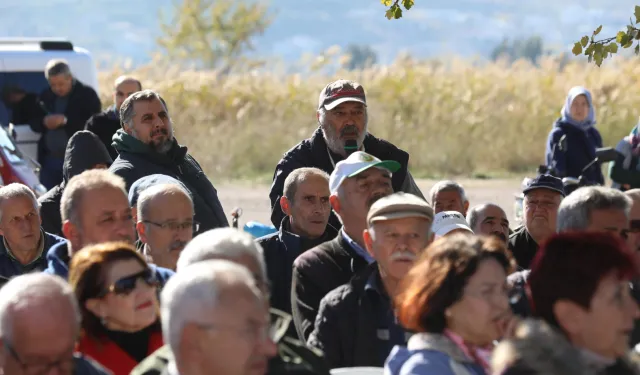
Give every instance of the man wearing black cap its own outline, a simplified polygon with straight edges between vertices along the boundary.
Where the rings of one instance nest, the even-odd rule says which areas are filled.
[[[551,235],[556,232],[556,222],[558,209],[565,194],[564,193],[562,181],[558,178],[546,174],[541,175],[530,181],[523,191],[524,196],[524,225],[510,236],[509,241],[509,247],[513,254],[519,268],[524,269],[529,269],[532,261],[538,249],[540,243]]]
[[[316,167],[330,174],[338,162],[345,159],[353,151],[363,151],[380,159],[397,161],[401,165],[401,169],[394,173],[392,183],[394,191],[403,191],[424,198],[408,170],[409,154],[386,141],[375,137],[367,131],[368,116],[365,92],[362,86],[354,81],[338,80],[327,85],[320,93],[317,117],[320,126],[309,139],[304,140],[286,153],[276,167],[270,193],[272,213],[271,218],[273,224],[278,227],[285,215],[282,210],[279,203],[283,193],[284,181],[293,170],[304,167]],[[339,229],[341,225],[336,215],[332,212],[329,223]]]

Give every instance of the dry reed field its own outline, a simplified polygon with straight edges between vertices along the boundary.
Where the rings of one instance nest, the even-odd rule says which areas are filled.
[[[243,179],[269,180],[277,162],[284,152],[312,133],[317,124],[315,114],[319,92],[329,82],[338,78],[354,79],[363,84],[368,95],[369,129],[372,134],[387,139],[411,154],[410,169],[418,177],[460,176],[475,177],[482,175],[499,176],[534,172],[536,166],[543,161],[546,137],[564,102],[567,91],[574,85],[584,85],[593,92],[598,124],[606,145],[613,145],[637,123],[640,98],[640,67],[637,59],[615,59],[604,63],[601,68],[577,61],[562,67],[553,59],[543,60],[537,67],[521,61],[511,65],[504,63],[482,63],[452,59],[445,61],[417,61],[405,58],[388,65],[357,71],[339,71],[330,75],[319,69],[303,75],[271,72],[257,72],[223,77],[214,72],[178,69],[160,61],[133,70],[117,69],[100,72],[101,96],[105,105],[111,102],[111,87],[115,77],[126,72],[138,77],[146,88],[158,90],[168,102],[177,137],[199,161],[212,181]]]

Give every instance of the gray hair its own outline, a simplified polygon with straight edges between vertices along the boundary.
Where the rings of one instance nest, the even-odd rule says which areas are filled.
[[[174,354],[178,354],[183,330],[188,323],[194,323],[207,324],[205,316],[220,305],[220,299],[227,289],[238,286],[243,286],[250,290],[258,299],[262,299],[262,294],[256,287],[254,278],[246,268],[232,262],[224,260],[210,260],[188,266],[183,272],[179,272],[169,279],[161,293],[161,321],[164,340],[169,346]]]
[[[494,207],[498,208],[504,212],[504,210],[499,206],[495,204],[491,203],[485,203],[472,207],[467,214],[467,220],[471,229],[475,231],[476,226],[481,217],[481,213],[486,209],[490,207]]]
[[[40,310],[44,312],[50,311],[52,304],[61,300],[64,300],[70,304],[74,312],[73,318],[77,324],[79,330],[81,319],[81,314],[77,299],[70,285],[64,280],[58,276],[42,273],[28,273],[10,279],[0,290],[0,338],[3,340],[12,341],[13,322],[15,318],[21,315],[27,310]]]
[[[181,186],[177,184],[167,183],[154,185],[142,191],[139,196],[137,203],[137,210],[138,222],[143,221],[148,216],[148,212],[153,203],[154,200],[162,196],[172,196],[183,195],[189,200],[192,210],[194,209],[193,202],[190,193]]]
[[[34,208],[39,212],[41,205],[38,201],[33,191],[25,185],[20,183],[12,183],[7,185],[0,188],[0,220],[2,220],[3,212],[2,207],[5,202],[15,198],[24,197],[31,199],[33,203]]]
[[[503,341],[494,349],[491,362],[493,374],[525,374],[548,375],[582,375],[591,373],[585,366],[579,351],[566,338],[542,320],[527,319],[520,323],[515,332],[515,337]]]
[[[106,187],[121,190],[125,197],[127,196],[125,182],[122,178],[107,170],[101,169],[92,169],[83,172],[71,178],[66,185],[61,198],[60,209],[62,222],[69,220],[73,225],[80,226],[81,201],[85,192]]]
[[[287,177],[284,183],[283,194],[289,201],[293,201],[299,185],[309,178],[313,176],[318,176],[327,181],[327,187],[329,184],[329,176],[326,172],[321,170],[317,168],[307,167],[302,167],[304,168],[299,168],[291,172]]]
[[[557,220],[557,233],[573,230],[584,230],[590,225],[592,212],[599,210],[618,210],[623,211],[628,218],[633,203],[632,199],[620,191],[611,188],[596,186],[580,187],[561,201],[558,211]]]
[[[71,71],[69,66],[66,60],[60,59],[53,59],[48,61],[46,65],[44,71],[45,77],[48,81],[52,76],[63,75],[71,76]]]
[[[146,89],[135,93],[128,97],[121,105],[120,112],[121,124],[123,128],[130,128],[132,125],[132,120],[135,115],[134,106],[135,103],[141,101],[151,101],[155,99],[159,100],[163,105],[168,112],[166,103],[159,93],[150,89]]]
[[[440,181],[433,186],[430,191],[430,201],[432,205],[435,205],[434,200],[435,200],[435,196],[441,192],[445,192],[452,191],[457,192],[460,196],[463,204],[464,203],[468,202],[463,186],[458,183],[454,181],[448,180]]]
[[[266,283],[267,277],[266,266],[262,247],[255,241],[251,235],[243,231],[233,228],[217,228],[200,234],[193,238],[182,251],[178,260],[176,269],[179,272],[184,268],[195,263],[208,260],[224,258],[229,259],[237,259],[243,256],[249,256],[255,260],[259,265],[262,272],[262,281]]]

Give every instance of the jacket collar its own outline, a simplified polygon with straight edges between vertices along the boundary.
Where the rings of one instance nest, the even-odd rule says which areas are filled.
[[[124,130],[120,129],[114,134],[112,146],[120,153],[123,152],[128,152],[138,154],[151,161],[158,164],[170,165],[172,166],[183,161],[186,156],[188,151],[187,147],[179,145],[176,139],[174,137],[172,147],[165,155],[154,151],[146,144],[125,132]]]
[[[474,361],[465,355],[459,347],[455,343],[445,336],[441,334],[427,333],[415,333],[408,341],[407,348],[412,351],[427,350],[437,351],[445,354],[457,362],[466,363],[474,363]]]

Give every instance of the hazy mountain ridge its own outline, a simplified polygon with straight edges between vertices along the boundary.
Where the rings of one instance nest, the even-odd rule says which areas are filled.
[[[264,35],[256,39],[257,53],[267,56],[276,56],[288,61],[296,61],[305,52],[314,53],[335,44],[345,46],[350,43],[369,44],[379,53],[381,62],[389,62],[399,51],[406,50],[417,56],[431,56],[444,54],[485,55],[506,36],[512,34],[523,37],[539,34],[544,38],[547,46],[567,50],[568,45],[600,24],[604,25],[603,35],[613,35],[627,23],[638,0],[561,0],[416,0],[416,6],[400,20],[388,21],[383,17],[384,7],[376,0],[271,0],[270,4],[275,16],[275,22]],[[155,47],[155,39],[158,35],[158,17],[161,9],[168,15],[174,0],[0,0],[0,36],[63,36],[92,51],[96,56],[114,58],[127,57],[138,63],[146,61]]]

